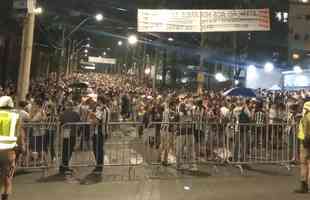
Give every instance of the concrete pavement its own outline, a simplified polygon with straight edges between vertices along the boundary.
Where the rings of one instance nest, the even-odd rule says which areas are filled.
[[[246,176],[242,176],[235,173],[229,175],[221,169],[221,173],[215,175],[200,177],[202,176],[185,175],[180,177],[157,179],[142,179],[134,181],[110,179],[107,170],[103,182],[90,185],[82,185],[78,183],[69,184],[60,179],[52,179],[45,182],[39,181],[41,173],[19,175],[15,178],[14,185],[14,193],[11,199],[18,200],[100,200],[104,199],[115,200],[204,200],[208,199],[213,200],[228,200],[232,199],[241,200],[306,200],[310,199],[310,194],[306,195],[298,195],[291,193],[298,183],[297,170],[293,172],[287,172],[284,170],[275,170],[280,172],[265,171],[262,169],[258,169],[248,172]],[[88,171],[83,168],[83,172]],[[227,170],[231,172],[234,170]]]

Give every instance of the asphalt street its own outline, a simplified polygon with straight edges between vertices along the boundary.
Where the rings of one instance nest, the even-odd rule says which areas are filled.
[[[48,171],[48,176],[43,179],[40,171],[35,172],[19,173],[14,180],[14,192],[11,199],[18,200],[98,200],[106,199],[113,200],[213,200],[302,200],[310,199],[310,195],[297,195],[292,192],[298,185],[298,168],[293,168],[289,172],[285,166],[253,166],[245,169],[245,173],[241,175],[240,171],[237,167],[229,166],[200,165],[197,172],[187,171],[177,171],[174,165],[167,167],[156,166],[146,160],[146,156],[152,160],[156,160],[156,153],[146,154],[143,149],[143,142],[137,139],[137,135],[135,131],[128,129],[127,133],[123,131],[114,133],[112,137],[105,146],[106,151],[104,173],[103,178],[101,182],[93,181],[85,185],[83,181],[89,179],[89,175],[92,169],[83,167],[75,168],[75,181],[67,182],[64,178],[57,175],[57,169],[52,169]],[[83,152],[75,152],[71,161],[72,166],[83,160],[89,163],[95,164],[95,159],[90,150]],[[136,167],[120,166],[107,166],[110,165],[127,164],[125,163],[136,164]]]
[[[40,173],[19,175],[15,178],[14,185],[15,187],[12,199],[19,200],[85,200],[100,200],[104,199],[115,200],[191,200],[228,200],[232,199],[241,200],[261,200],[265,199],[272,200],[305,200],[310,198],[310,194],[306,195],[297,195],[292,192],[298,182],[295,172],[286,173],[284,171],[280,173],[266,173],[262,171],[250,172],[245,176],[235,174],[225,175],[221,173],[217,175],[204,177],[199,177],[191,176],[167,179],[166,178],[160,179],[120,180],[111,180],[107,174],[101,183],[86,185],[82,185],[78,182],[74,183],[67,183],[60,179],[49,180],[42,182]]]

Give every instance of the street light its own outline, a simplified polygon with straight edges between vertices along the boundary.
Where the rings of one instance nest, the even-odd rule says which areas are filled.
[[[273,71],[274,70],[274,66],[273,63],[267,62],[264,67],[265,72],[269,73]]]
[[[90,48],[90,44],[86,44],[86,47],[89,48]]]
[[[118,46],[122,46],[123,44],[123,42],[122,41],[118,41]]]
[[[87,17],[78,24],[65,38],[66,41],[69,37],[70,39],[70,36],[78,30],[79,30],[79,28],[83,25],[89,20],[93,18],[97,21],[99,22],[103,20],[103,18],[104,18],[102,14],[97,14],[94,16],[89,16]]]
[[[256,66],[254,65],[249,65],[247,69],[247,80],[255,80],[257,77],[257,73]]]
[[[168,39],[169,42],[173,42],[174,40],[174,38],[170,37]]]
[[[222,82],[226,81],[226,77],[221,73],[217,73],[216,75],[215,73],[215,79],[220,82]]]
[[[85,48],[84,53],[88,53],[88,50],[86,49]]]
[[[106,56],[108,54],[105,52],[103,52],[103,55]]]
[[[134,45],[137,44],[138,40],[137,36],[135,35],[131,35],[128,37],[128,41],[130,45]]]
[[[43,8],[41,7],[37,7],[34,11],[35,14],[39,15],[43,13]]]
[[[104,17],[103,16],[103,15],[99,13],[100,14],[96,14],[95,16],[95,19],[100,22],[101,21],[102,21]]]
[[[300,55],[297,53],[293,53],[292,56],[293,59],[296,60],[300,58]]]

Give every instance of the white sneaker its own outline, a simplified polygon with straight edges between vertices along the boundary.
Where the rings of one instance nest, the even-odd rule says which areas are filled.
[[[190,167],[190,171],[198,171],[198,168],[196,164],[194,164]]]

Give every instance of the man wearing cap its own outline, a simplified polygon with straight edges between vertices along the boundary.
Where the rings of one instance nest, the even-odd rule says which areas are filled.
[[[309,101],[304,104],[303,111],[303,116],[300,122],[299,129],[298,137],[300,141],[300,157],[301,167],[300,165],[301,171],[301,185],[300,189],[294,191],[297,193],[308,193],[308,183],[310,176],[310,101]]]
[[[17,152],[22,152],[24,149],[24,134],[21,127],[21,120],[19,114],[13,111],[14,105],[12,98],[8,96],[2,96],[0,99],[0,173],[1,171],[0,184],[2,189],[2,193],[1,200],[7,200],[12,191],[12,181],[15,169],[15,164],[17,155]]]

